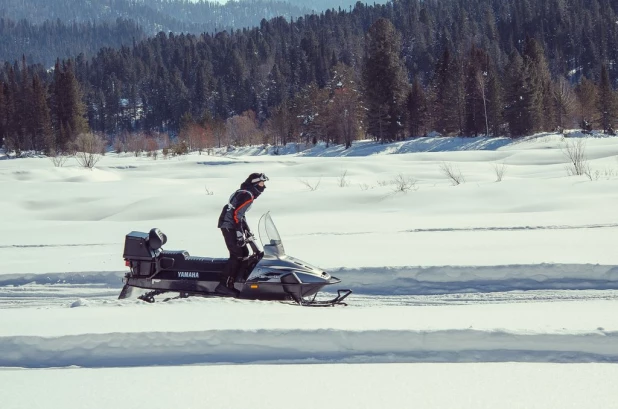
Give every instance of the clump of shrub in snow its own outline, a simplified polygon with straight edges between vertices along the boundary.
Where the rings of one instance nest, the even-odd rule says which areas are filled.
[[[465,179],[460,170],[458,169],[455,170],[450,163],[443,162],[440,166],[441,171],[451,182],[453,186],[461,185],[461,183],[465,183]]]

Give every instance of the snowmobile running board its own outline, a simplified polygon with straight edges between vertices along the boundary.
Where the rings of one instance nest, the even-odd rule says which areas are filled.
[[[295,303],[301,306],[316,307],[330,307],[340,305],[347,306],[347,303],[343,302],[344,299],[352,293],[352,290],[346,289],[337,290],[337,296],[329,300],[315,300],[317,294],[311,299],[307,299],[300,297],[293,297]],[[164,302],[174,299],[187,298],[190,296],[200,296],[206,298],[212,297],[229,298],[235,298],[229,296],[212,293],[205,294],[201,293],[195,293],[181,292],[178,296],[164,299]],[[141,300],[150,303],[155,303],[155,296],[170,292],[165,290],[154,290],[137,297]]]

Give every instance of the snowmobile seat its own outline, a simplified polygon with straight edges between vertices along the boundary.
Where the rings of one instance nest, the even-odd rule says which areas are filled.
[[[190,256],[187,251],[170,251],[164,250],[158,256],[161,268],[165,270],[176,271],[189,271],[212,272],[216,272],[218,273],[222,271],[228,259],[202,257]]]

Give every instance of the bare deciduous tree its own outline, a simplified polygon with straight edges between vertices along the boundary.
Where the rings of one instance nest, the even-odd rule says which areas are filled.
[[[158,148],[159,150],[158,142],[153,138],[146,138],[144,142],[144,149],[148,152],[148,156],[154,158],[152,159],[156,160],[158,156]]]
[[[234,145],[239,146],[256,144],[254,143],[260,139],[260,132],[257,125],[254,111],[249,110],[240,115],[236,115],[226,120],[226,129],[229,142]]]
[[[215,140],[212,128],[210,124],[206,124],[199,133],[198,136],[194,142],[194,149],[197,150],[200,155],[205,150],[209,152],[213,148],[215,144]]]
[[[120,154],[126,150],[125,145],[122,141],[121,138],[117,137],[115,141],[113,146],[116,153],[116,154]]]
[[[292,137],[298,133],[298,125],[296,119],[288,106],[287,102],[284,101],[282,105],[273,109],[271,116],[266,122],[266,128],[268,133],[271,137],[271,142],[273,146],[284,146],[291,141]]]
[[[92,169],[101,158],[104,147],[104,140],[99,135],[91,133],[77,135],[78,136],[74,142],[75,156],[80,166],[87,168]]]
[[[597,104],[599,99],[597,86],[593,81],[584,77],[580,82],[576,88],[576,93],[578,97],[578,101],[580,118],[582,124],[585,120],[592,128],[598,123],[598,115]]]
[[[567,125],[567,118],[573,117],[574,112],[576,108],[576,98],[575,93],[571,86],[565,78],[560,77],[553,91],[553,95],[556,106],[558,127],[563,131]]]
[[[126,145],[127,152],[133,152],[134,156],[138,157],[144,149],[145,138],[146,139],[144,134],[140,132],[141,133],[135,133],[129,134],[126,138],[126,142],[125,147]]]
[[[216,119],[212,121],[212,127],[213,137],[214,139],[217,143],[217,147],[221,148],[223,140],[225,136],[226,131],[225,130],[225,122],[220,119]]]

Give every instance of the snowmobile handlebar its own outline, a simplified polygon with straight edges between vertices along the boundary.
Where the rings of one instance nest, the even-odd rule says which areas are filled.
[[[255,237],[252,233],[248,232],[246,236],[244,241],[244,245],[249,245],[253,251],[256,254],[260,252],[255,242],[256,238]]]

